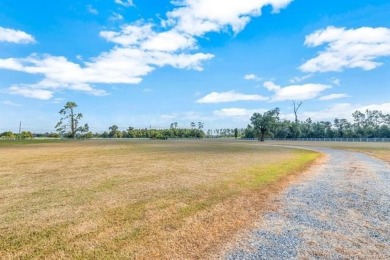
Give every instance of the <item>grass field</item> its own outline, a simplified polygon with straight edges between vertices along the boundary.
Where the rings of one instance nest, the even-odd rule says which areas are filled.
[[[49,259],[70,258],[138,258],[142,259],[159,258],[203,258],[209,256],[234,235],[247,227],[257,218],[259,212],[275,205],[269,205],[267,198],[284,187],[285,183],[313,163],[321,155],[310,151],[273,147],[258,143],[187,141],[100,141],[48,141],[16,143],[12,142],[0,142],[0,258],[45,258]]]

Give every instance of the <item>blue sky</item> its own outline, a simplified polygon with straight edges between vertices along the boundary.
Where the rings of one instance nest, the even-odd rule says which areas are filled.
[[[390,114],[390,3],[386,0],[356,1],[262,0],[192,0],[170,1],[135,0],[33,1],[1,0],[0,5],[0,133],[7,130],[16,131],[21,120],[24,130],[36,132],[51,132],[61,116],[57,113],[67,101],[75,101],[84,115],[82,123],[88,123],[92,132],[102,132],[115,123],[124,131],[128,126],[165,128],[175,121],[182,127],[189,127],[190,122],[204,122],[205,128],[246,127],[252,114],[279,107],[283,118],[293,119],[292,101],[304,101],[299,113],[299,119],[332,120],[336,117],[348,119],[354,110],[379,109]]]

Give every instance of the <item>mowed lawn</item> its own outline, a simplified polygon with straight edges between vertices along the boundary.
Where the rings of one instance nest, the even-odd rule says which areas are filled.
[[[97,140],[92,141],[38,142],[20,144],[0,142],[0,258],[37,258],[58,259],[63,258],[116,259],[185,258],[203,258],[209,256],[241,230],[245,229],[258,217],[258,213],[276,205],[267,203],[268,197],[282,189],[288,179],[303,171],[318,158],[319,154],[311,151],[290,149],[252,142],[172,141]]]

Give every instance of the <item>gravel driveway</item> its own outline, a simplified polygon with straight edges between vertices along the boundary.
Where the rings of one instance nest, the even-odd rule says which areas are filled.
[[[231,259],[390,259],[390,165],[381,161],[359,153],[322,148],[315,149],[329,155],[329,160],[319,167],[313,173],[308,175],[300,182],[291,186],[282,195],[279,202],[281,206],[277,211],[267,213],[258,225],[256,229],[251,231],[248,238],[235,245],[231,251],[226,254],[224,258]]]

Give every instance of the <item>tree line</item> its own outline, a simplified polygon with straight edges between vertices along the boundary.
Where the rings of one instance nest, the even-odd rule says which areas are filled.
[[[206,134],[202,131],[204,124],[199,121],[197,125],[192,121],[189,128],[179,128],[177,122],[172,123],[169,129],[137,129],[133,127],[128,127],[128,129],[124,131],[120,131],[118,125],[113,125],[107,128],[109,130],[102,133],[92,133],[89,129],[89,125],[87,124],[80,126],[80,121],[83,117],[82,113],[76,113],[75,109],[78,105],[74,102],[67,102],[65,106],[59,112],[62,116],[60,120],[55,127],[60,136],[70,138],[112,138],[144,138],[157,139],[180,138],[203,138]]]
[[[313,122],[311,118],[301,121],[297,120],[293,121],[279,118],[280,110],[276,108],[262,114],[258,113],[254,113],[250,120],[251,122],[244,131],[243,138],[258,138],[261,142],[266,138],[294,139],[301,138],[390,138],[390,114],[385,114],[378,110],[355,111],[352,115],[353,121],[351,122],[346,119],[335,118],[333,122],[329,121],[325,121]]]
[[[158,129],[144,128],[138,129],[131,127],[121,131],[117,125],[112,125],[105,131],[101,133],[94,133],[90,131],[88,124],[81,125],[80,122],[84,114],[76,112],[77,104],[74,102],[67,102],[59,112],[61,116],[60,121],[55,125],[56,133],[33,134],[29,131],[24,131],[19,134],[8,131],[1,133],[0,137],[8,139],[30,139],[34,137],[73,138],[142,138],[158,139],[181,138],[227,137],[242,138],[256,138],[263,142],[265,138],[293,139],[302,138],[390,138],[390,114],[385,114],[378,110],[355,111],[352,115],[353,121],[351,122],[346,119],[335,118],[333,122],[325,121],[313,122],[310,117],[304,121],[298,121],[297,112],[302,103],[294,104],[294,108],[295,120],[280,119],[280,112],[279,107],[263,113],[254,113],[250,119],[250,124],[245,128],[234,128],[208,129],[206,133],[203,131],[204,123],[200,122],[191,122],[189,128],[179,126],[177,122],[171,123],[169,128],[165,129]]]

